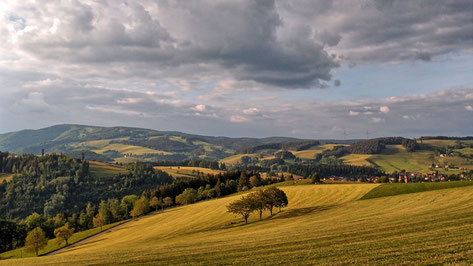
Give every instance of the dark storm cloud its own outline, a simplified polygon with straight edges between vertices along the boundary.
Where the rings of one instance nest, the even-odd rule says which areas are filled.
[[[472,48],[472,3],[468,0],[443,1],[434,3],[425,0],[405,1],[363,1],[359,0],[313,1],[302,0],[288,1],[263,0],[209,1],[134,1],[127,4],[114,1],[88,1],[84,0],[71,3],[39,2],[35,4],[17,5],[8,16],[22,22],[23,27],[31,26],[28,32],[13,36],[19,48],[32,56],[53,64],[78,64],[105,74],[112,66],[134,74],[163,79],[170,73],[183,76],[197,76],[213,74],[221,70],[235,79],[286,88],[306,88],[325,87],[324,82],[331,80],[331,71],[339,66],[337,59],[329,54],[334,53],[340,58],[351,58],[349,63],[366,62],[392,62],[410,60],[430,61],[432,57],[450,52]],[[181,73],[182,68],[188,71]]]
[[[448,60],[450,54],[462,55],[472,52],[472,2],[468,0],[427,1],[423,0],[401,1],[336,0],[331,1],[293,0],[212,0],[163,1],[139,0],[127,3],[110,0],[42,1],[9,1],[0,7],[0,120],[1,130],[43,126],[59,123],[90,123],[108,125],[131,125],[205,133],[247,135],[254,131],[261,135],[286,134],[309,137],[330,136],[349,126],[359,131],[369,126],[383,134],[411,132],[413,128],[444,132],[457,127],[460,133],[471,129],[471,110],[471,89],[459,96],[451,91],[444,95],[413,96],[394,103],[387,99],[362,102],[312,102],[314,93],[298,91],[292,103],[285,89],[335,88],[344,83],[338,90],[345,89],[350,83],[339,76],[331,77],[342,63],[354,67],[365,64],[377,65]],[[471,85],[462,83],[458,87]]]
[[[42,23],[41,27],[50,27],[59,11],[56,28],[47,30],[41,33],[22,36],[19,41],[19,46],[30,54],[43,60],[92,65],[96,68],[108,64],[121,65],[125,68],[138,63],[146,63],[148,71],[172,68],[178,71],[180,66],[194,65],[194,75],[201,74],[200,64],[213,65],[216,69],[223,68],[235,78],[241,80],[248,80],[280,87],[296,88],[319,87],[321,80],[327,81],[331,79],[330,71],[339,65],[321,46],[310,40],[309,32],[302,33],[289,40],[282,40],[277,35],[278,29],[284,25],[273,0],[250,1],[190,1],[180,2],[168,1],[140,4],[134,1],[128,5],[116,5],[112,2],[78,3],[73,7],[57,5],[52,12],[50,6],[37,6],[38,13],[50,18],[49,22],[36,16],[37,23]],[[326,34],[327,42],[334,44],[333,36]],[[20,10],[18,15],[28,15],[28,10]]]

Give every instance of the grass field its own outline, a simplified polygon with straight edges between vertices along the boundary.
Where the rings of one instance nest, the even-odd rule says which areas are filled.
[[[422,142],[423,144],[427,144],[436,147],[445,148],[448,146],[453,146],[455,145],[457,141],[455,140],[444,140],[436,139],[433,139],[429,140],[423,140]]]
[[[315,146],[310,149],[299,151],[295,151],[291,150],[292,153],[296,156],[302,159],[314,159],[316,155],[321,153],[326,150],[330,150],[334,148],[332,147],[339,146],[345,146],[341,144],[325,144],[323,145]]]
[[[27,251],[26,248],[23,247],[0,254],[0,259],[24,258],[31,257],[35,257],[35,253]],[[73,244],[86,238],[94,235],[100,232],[100,228],[95,228],[75,233],[73,235],[69,240],[69,244]],[[65,242],[58,243],[55,238],[48,241],[48,245],[39,251],[40,256],[54,251],[61,248],[65,246]],[[127,221],[122,221],[116,223],[110,224],[103,226],[103,230],[105,230],[123,223]]]
[[[154,167],[155,169],[163,171],[171,175],[176,178],[177,177],[196,177],[197,175],[197,171],[198,171],[205,174],[214,174],[223,173],[224,171],[219,170],[215,170],[207,168],[195,167],[185,167],[181,166],[181,167],[160,166],[158,167]]]
[[[127,153],[131,153],[135,155],[154,154],[158,154],[167,155],[174,154],[170,152],[160,151],[144,147],[138,146],[128,145],[115,143],[106,146],[100,149],[94,150],[92,151],[101,154],[109,150],[116,151],[123,154]]]
[[[127,170],[120,166],[113,164],[106,163],[94,161],[89,161],[89,168],[90,172],[93,177],[104,178],[114,176],[121,173],[124,174],[128,172]]]
[[[386,149],[382,150],[380,154],[369,155],[365,154],[351,154],[340,158],[348,164],[355,165],[371,165],[380,167],[383,171],[390,172],[405,170],[411,172],[415,171],[424,173],[433,172],[429,169],[432,163],[436,162],[433,151],[425,151],[407,152],[405,148],[400,145],[386,145]]]
[[[339,158],[341,159],[345,162],[344,163],[351,165],[366,166],[372,166],[372,164],[368,161],[366,160],[368,159],[372,156],[368,154],[350,154]]]
[[[374,184],[331,184],[327,185],[306,185],[282,187],[289,197],[289,207],[269,219],[266,215],[263,221],[257,221],[256,215],[251,215],[249,225],[243,225],[242,219],[226,212],[226,205],[241,196],[231,196],[176,208],[129,223],[116,230],[98,237],[89,243],[67,250],[61,254],[45,257],[5,261],[0,264],[46,265],[83,264],[164,264],[168,265],[191,264],[233,264],[246,265],[329,264],[333,265],[350,264],[470,264],[473,260],[473,210],[473,187],[455,188],[364,200],[356,200],[378,185]]]
[[[236,164],[240,163],[241,158],[244,156],[256,156],[253,154],[239,154],[231,156],[225,158],[219,161],[226,164],[233,165],[231,164]]]
[[[341,144],[326,144],[322,145],[316,146],[310,148],[310,149],[300,151],[290,150],[290,152],[294,154],[296,156],[302,159],[314,159],[316,155],[322,153],[323,151],[333,149],[334,146],[344,146]],[[243,156],[249,156],[251,157],[258,156],[258,154],[238,154],[236,155],[230,156],[219,161],[228,164],[238,164]],[[273,159],[276,157],[272,156],[266,156],[263,158],[258,158],[261,160],[266,160]]]
[[[12,178],[14,174],[8,173],[0,173],[0,183],[2,183],[4,181],[9,182]]]
[[[473,181],[455,181],[451,182],[447,182],[409,183],[389,183],[383,184],[375,188],[363,196],[361,199],[367,199],[398,195],[405,194],[421,192],[436,190],[453,188],[460,187],[469,186],[473,186]]]

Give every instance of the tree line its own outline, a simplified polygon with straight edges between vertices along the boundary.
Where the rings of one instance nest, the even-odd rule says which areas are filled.
[[[366,140],[354,143],[349,146],[345,148],[351,153],[364,154],[376,154],[381,152],[385,147],[385,145],[401,145],[406,148],[407,152],[413,152],[418,148],[418,144],[416,140],[400,137],[386,137],[382,138],[378,138]]]
[[[327,178],[331,176],[343,176],[357,178],[364,178],[383,175],[385,173],[380,170],[376,168],[367,166],[340,165],[332,165],[316,163],[310,164],[296,164],[288,166],[288,172],[293,174],[302,176],[306,178],[311,177],[314,173],[318,173],[321,178]]]
[[[207,168],[215,170],[226,170],[227,168],[225,164],[226,163],[221,163],[217,161],[199,160],[189,160],[177,161],[173,161],[165,160],[167,161],[163,161],[153,162],[152,165],[155,166],[171,166],[178,167],[176,166],[191,167],[196,167]]]
[[[286,194],[281,190],[276,187],[272,187],[263,190],[259,190],[253,193],[248,194],[244,196],[240,199],[232,202],[227,206],[227,211],[233,213],[237,215],[241,215],[247,225],[248,219],[252,212],[256,212],[259,216],[259,220],[262,220],[262,217],[264,210],[269,210],[271,217],[273,214],[273,208],[279,208],[279,210],[284,207],[288,206],[288,200]]]
[[[212,175],[204,175],[191,179],[177,179],[170,184],[154,184],[155,188],[142,191],[141,196],[133,195],[125,195],[121,199],[116,197],[101,200],[99,204],[95,205],[89,202],[85,208],[78,212],[61,212],[52,217],[45,214],[34,213],[22,220],[9,221],[0,219],[0,231],[3,237],[0,242],[0,247],[2,252],[25,245],[30,246],[37,246],[31,250],[39,251],[41,245],[32,244],[25,240],[31,239],[34,243],[41,243],[42,235],[47,239],[57,238],[67,242],[69,237],[58,238],[58,234],[65,236],[70,232],[78,232],[97,227],[101,228],[105,225],[136,217],[154,211],[162,210],[177,205],[184,205],[203,200],[224,196],[239,191],[245,191],[258,186],[270,184],[278,181],[278,179],[262,179],[258,172],[246,171],[235,171]],[[131,164],[126,166],[132,174],[153,175],[152,167],[146,164]],[[27,238],[31,233],[34,237]]]
[[[255,153],[258,151],[268,149],[272,149],[281,150],[279,149],[288,150],[294,150],[298,151],[307,149],[313,146],[321,144],[320,143],[320,142],[315,140],[312,140],[308,141],[299,141],[283,143],[270,143],[258,145],[253,147],[247,148],[241,150],[241,153]]]

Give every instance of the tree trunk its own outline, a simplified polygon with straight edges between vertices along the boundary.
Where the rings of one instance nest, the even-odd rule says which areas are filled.
[[[245,224],[247,224],[248,217],[244,217],[245,219]]]
[[[35,251],[37,257],[38,255],[38,247],[35,247]]]
[[[270,210],[270,214],[272,217],[273,213],[273,208],[271,205],[269,209]]]
[[[261,221],[262,220],[262,216],[263,210],[259,210],[259,220]]]
[[[66,246],[68,246],[68,239],[65,239],[66,243]]]

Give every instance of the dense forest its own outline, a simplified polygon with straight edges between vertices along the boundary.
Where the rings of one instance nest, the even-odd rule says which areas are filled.
[[[420,140],[430,140],[434,139],[441,140],[473,140],[473,136],[459,137],[440,136],[439,136],[424,136],[420,137]]]
[[[354,143],[346,148],[350,153],[365,154],[376,154],[381,152],[385,147],[385,145],[401,145],[406,148],[407,151],[411,152],[415,151],[418,147],[418,143],[414,140],[401,137],[387,137],[383,138],[379,138],[366,140]]]
[[[308,178],[317,172],[320,178],[328,178],[331,176],[340,176],[356,178],[364,178],[383,175],[385,173],[373,167],[363,166],[341,165],[332,165],[315,163],[313,164],[296,164],[288,166],[288,172]]]
[[[296,141],[298,142],[278,143],[271,143],[259,145],[253,147],[247,148],[242,150],[242,153],[255,153],[261,150],[269,149],[273,149],[280,150],[280,149],[287,150],[295,150],[297,151],[304,150],[316,145],[318,145],[321,143],[318,141]]]
[[[184,160],[182,161],[164,161],[152,162],[153,167],[154,166],[182,166],[207,168],[217,170],[226,170],[226,166],[225,163],[219,163],[218,161],[198,160]]]
[[[40,156],[29,155],[19,156],[11,156],[7,153],[0,153],[0,172],[16,173],[10,181],[0,184],[0,218],[23,218],[34,212],[44,214],[47,218],[62,212],[77,212],[84,208],[88,202],[97,203],[104,198],[119,197],[129,194],[138,194],[159,184],[171,183],[174,179],[165,172],[154,170],[151,164],[137,163],[130,165],[130,173],[107,178],[95,178],[90,175],[88,162],[77,159],[55,154]]]

